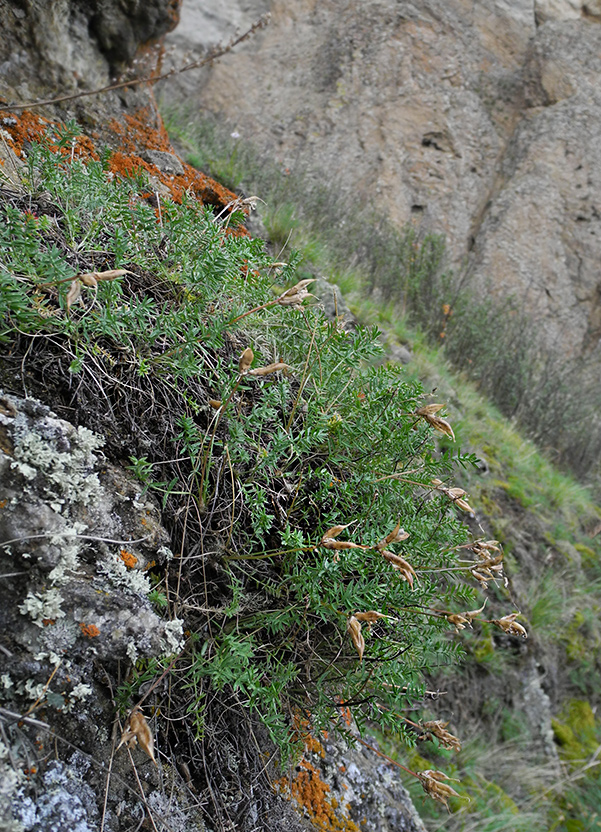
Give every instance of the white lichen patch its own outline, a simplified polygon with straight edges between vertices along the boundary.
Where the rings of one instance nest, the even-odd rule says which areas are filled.
[[[21,823],[13,819],[9,819],[10,811],[10,804],[17,790],[25,782],[25,776],[21,770],[14,764],[14,759],[10,749],[5,743],[0,740],[0,828],[5,832],[22,832],[23,828]]]
[[[52,761],[43,776],[39,793],[34,800],[21,789],[15,796],[13,803],[14,817],[21,822],[26,830],[45,830],[49,832],[56,830],[69,830],[69,832],[98,832],[99,824],[99,814],[94,792],[84,780],[72,758],[71,764],[64,764],[59,761]]]
[[[45,438],[35,430],[19,431],[16,435],[12,467],[29,481],[36,479],[41,473],[40,488],[56,510],[66,503],[72,502],[87,505],[100,493],[101,488],[97,474],[93,470],[96,460],[94,452],[104,444],[104,439],[86,428],[80,426],[70,437],[70,447],[69,451],[57,449],[55,440]],[[50,420],[59,424],[58,420]]]
[[[64,584],[69,582],[77,571],[80,564],[79,559],[80,545],[76,543],[63,544],[61,550],[61,555],[59,561],[49,574],[48,578],[51,584]]]
[[[22,614],[30,616],[34,624],[41,628],[45,627],[42,621],[50,619],[53,620],[64,617],[65,613],[61,608],[61,604],[63,599],[58,590],[50,589],[35,594],[30,591],[22,604],[19,605],[19,610]]]
[[[14,684],[10,676],[10,674],[6,673],[1,676],[0,677],[0,682],[5,689],[10,689]]]
[[[31,679],[19,682],[16,688],[17,693],[30,699],[36,701],[42,697],[46,691],[44,683],[38,683]]]
[[[164,651],[168,654],[178,653],[182,648],[184,643],[183,626],[183,621],[176,618],[165,623],[163,638],[161,638],[161,644]]]
[[[54,666],[58,666],[62,663],[65,667],[69,667],[72,662],[63,660],[58,654],[52,651],[46,652],[47,651],[42,651],[34,655],[34,659],[37,661],[47,661]]]
[[[69,700],[79,701],[83,700],[89,697],[93,692],[93,688],[89,685],[82,683],[77,683],[69,694]]]
[[[169,562],[175,557],[172,551],[169,547],[163,545],[157,548],[157,556],[164,558]]]
[[[151,588],[148,578],[138,569],[128,569],[120,556],[116,554],[111,554],[107,559],[98,563],[97,570],[100,574],[108,578],[113,585],[137,594],[141,594],[145,596],[150,592]]]

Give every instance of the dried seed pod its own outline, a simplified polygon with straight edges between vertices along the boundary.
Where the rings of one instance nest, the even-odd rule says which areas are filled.
[[[157,766],[154,754],[154,739],[147,722],[140,708],[137,705],[130,713],[124,726],[119,745],[117,750],[125,743],[130,750],[137,743]]]
[[[300,281],[281,295],[277,300],[277,303],[284,306],[289,306],[296,307],[301,306],[303,301],[308,297],[312,297],[314,296],[305,289],[310,283],[314,282],[315,278],[310,279],[305,279]]]
[[[108,270],[103,272],[83,273],[77,275],[77,277],[86,287],[96,288],[98,281],[108,280],[112,280],[120,276],[132,273],[126,269],[115,269],[113,270]]]
[[[248,346],[243,352],[239,360],[239,370],[240,374],[246,374],[250,368],[253,360],[254,356],[253,350]]]
[[[415,414],[423,419],[438,431],[450,437],[455,441],[455,436],[451,426],[447,421],[436,415],[438,411],[444,408],[445,404],[431,404],[415,410]]]
[[[361,624],[355,616],[350,616],[347,625],[347,631],[350,635],[356,650],[359,656],[360,661],[362,661],[365,647],[365,641],[361,631]]]
[[[276,362],[278,363],[273,363],[264,367],[255,368],[248,371],[248,375],[261,376],[265,376],[277,372],[281,370],[285,370],[290,369],[290,365],[280,362]]]
[[[357,612],[353,615],[356,619],[363,622],[364,621],[370,624],[374,623],[381,618],[387,617],[383,614],[375,611],[369,611],[361,612]]]
[[[399,522],[392,531],[385,537],[380,540],[376,546],[377,549],[381,551],[385,549],[389,545],[396,542],[401,542],[409,537],[409,533],[402,528]]]
[[[416,773],[425,792],[435,800],[444,804],[448,811],[449,808],[447,799],[451,796],[461,797],[450,785],[440,781],[452,779],[442,772],[434,770],[426,770]]]
[[[348,541],[339,541],[335,539],[343,530],[349,527],[352,523],[348,524],[335,526],[327,530],[324,534],[320,543],[322,547],[332,550],[338,550],[361,549],[365,550],[372,547],[365,546]]]
[[[410,584],[411,588],[413,588],[414,578],[417,578],[415,571],[409,562],[403,558],[389,551],[385,550],[382,553],[383,557],[392,565],[395,570],[399,572],[404,579]]]
[[[78,301],[81,295],[82,286],[78,279],[74,279],[71,283],[69,290],[67,294],[66,299],[67,312],[69,312],[72,305]]]
[[[449,622],[455,626],[455,632],[458,633],[465,628],[466,624],[471,627],[471,623],[468,618],[460,614],[456,613],[448,613],[444,615]]]
[[[527,638],[528,634],[525,628],[515,620],[520,613],[514,613],[493,621],[491,622],[510,635],[519,636],[523,638]]]
[[[444,748],[452,749],[458,752],[461,750],[461,741],[445,729],[449,723],[441,720],[436,720],[423,723],[422,727],[427,733],[436,737]]]

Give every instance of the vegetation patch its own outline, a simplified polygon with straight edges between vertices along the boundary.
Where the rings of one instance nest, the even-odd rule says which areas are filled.
[[[79,435],[103,434],[106,458],[127,464],[144,488],[160,498],[172,543],[142,575],[126,541],[111,565],[128,582],[134,572],[168,620],[184,621],[186,644],[169,659],[133,663],[129,671],[105,665],[97,683],[109,684],[122,711],[129,711],[120,746],[138,743],[152,762],[162,759],[187,768],[219,817],[226,817],[227,790],[212,780],[232,762],[253,756],[260,770],[261,747],[243,748],[257,716],[284,763],[297,753],[291,726],[299,713],[315,732],[326,727],[351,735],[340,711],[348,713],[360,731],[368,722],[379,724],[410,745],[434,735],[443,743],[451,736],[443,726],[404,717],[424,700],[427,673],[455,663],[463,653],[456,634],[485,622],[511,641],[527,636],[517,610],[488,612],[479,593],[503,580],[503,552],[497,541],[471,534],[460,518],[474,513],[466,492],[449,481],[453,470],[472,466],[476,458],[452,451],[454,432],[444,407],[398,366],[377,364],[381,351],[376,328],[348,331],[308,303],[312,279],[294,274],[300,258],[274,261],[241,227],[249,201],[237,200],[211,211],[193,194],[153,191],[145,165],[122,166],[119,152],[94,148],[73,125],[46,125],[26,147],[17,143],[23,124],[15,119],[14,149],[25,153],[24,165],[1,188],[0,339],[6,354],[1,378],[5,391],[39,397],[78,426]],[[445,804],[454,791],[445,774],[428,768],[412,774],[427,794]],[[94,640],[102,631],[89,621],[78,622],[83,636]],[[147,698],[157,714],[151,729],[139,706]],[[153,731],[159,732],[162,757],[156,756]],[[443,454],[433,436],[445,438]]]

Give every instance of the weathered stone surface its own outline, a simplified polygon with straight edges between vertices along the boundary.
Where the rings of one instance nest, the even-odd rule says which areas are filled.
[[[341,188],[372,200],[397,223],[418,222],[422,229],[445,233],[454,267],[469,266],[480,293],[512,294],[528,305],[533,317],[542,318],[547,339],[574,353],[594,351],[601,335],[601,293],[593,264],[601,259],[599,153],[601,102],[599,95],[601,27],[596,25],[599,3],[576,0],[490,0],[475,4],[459,1],[414,3],[385,0],[376,2],[271,0],[272,24],[212,67],[173,79],[170,86],[234,125],[243,138],[254,140],[289,167],[329,170]],[[232,34],[227,15],[246,26],[265,10],[266,3],[230,0],[222,15],[213,14],[211,27],[203,25],[200,16],[206,4],[187,0],[182,10],[184,25],[173,36],[179,46],[200,49]]]
[[[178,23],[180,0],[152,0],[142,3],[132,0],[54,0],[50,3],[43,0],[9,0],[0,4],[0,104],[16,105],[100,88],[109,84],[136,56],[137,72],[143,75],[154,69],[155,59],[148,49]],[[76,116],[82,121],[101,125],[127,106],[141,106],[149,102],[148,91],[134,88],[122,92],[77,100],[53,107],[38,109],[44,115]]]
[[[0,712],[4,725],[0,755],[0,776],[8,787],[0,790],[0,827],[50,832],[62,824],[71,829],[96,829],[103,794],[82,781],[82,769],[73,762],[73,746],[30,784],[21,771],[32,767],[22,760],[24,738],[9,713],[29,714],[35,702],[43,702],[47,727],[88,753],[92,744],[96,758],[104,758],[113,716],[99,667],[114,669],[117,661],[129,665],[137,659],[177,653],[182,643],[182,622],[162,620],[146,597],[151,587],[144,570],[151,558],[159,562],[170,556],[157,505],[141,492],[140,484],[102,459],[102,439],[90,431],[56,418],[49,408],[35,401],[0,395],[0,631],[1,635]],[[41,745],[49,736],[42,731]],[[119,829],[114,822],[106,828]]]
[[[174,175],[184,175],[184,169],[181,162],[175,154],[150,149],[141,152],[140,157],[149,163],[154,165],[160,169],[163,173]]]

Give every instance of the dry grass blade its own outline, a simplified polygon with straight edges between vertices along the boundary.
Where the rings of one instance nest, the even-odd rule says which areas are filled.
[[[351,616],[348,621],[347,626],[347,631],[350,635],[356,650],[359,656],[360,661],[362,661],[365,647],[365,641],[361,631],[362,627],[360,622],[356,616]]]

